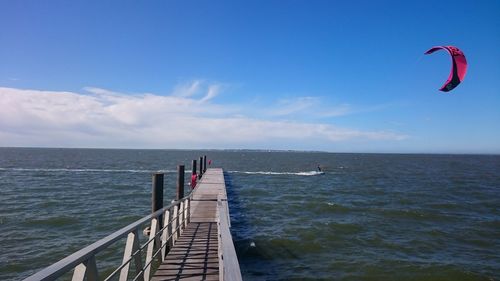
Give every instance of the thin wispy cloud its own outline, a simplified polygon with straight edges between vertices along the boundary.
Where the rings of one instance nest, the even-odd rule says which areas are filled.
[[[123,95],[124,94],[105,89],[94,87],[84,87],[83,90],[91,94],[104,96],[111,97],[119,97]]]
[[[278,101],[277,104],[272,107],[267,109],[266,114],[270,116],[285,117],[297,115],[304,116],[308,116],[309,118],[320,119],[343,116],[364,112],[361,108],[355,109],[349,104],[344,103],[342,104],[332,104],[319,97],[305,96],[307,97],[299,97],[288,99],[283,99]]]
[[[339,104],[341,105],[334,106],[324,110],[324,111],[318,113],[319,116],[324,117],[334,117],[343,116],[355,113],[356,112],[352,107],[351,105],[347,104]]]
[[[314,107],[317,106],[319,101],[318,98],[312,97],[299,97],[293,99],[279,100],[276,107],[270,114],[274,116],[284,116],[303,112],[313,110]]]
[[[236,110],[239,105],[227,105],[216,102],[222,88],[220,84],[194,81],[190,84],[176,87],[170,95],[159,95],[151,93],[125,94],[98,88],[90,87],[85,88],[83,93],[71,92],[31,90],[11,88],[0,88],[0,146],[45,146],[86,147],[169,148],[242,148],[265,147],[270,144],[281,144],[289,149],[291,143],[314,141],[328,143],[351,140],[391,140],[395,141],[406,139],[405,135],[383,131],[366,131],[335,126],[330,124],[312,123],[291,119],[279,120],[247,115]],[[304,110],[315,103],[314,97],[301,100],[306,103],[302,108],[298,105],[300,101],[279,104],[285,106],[281,112],[285,114]]]
[[[220,85],[216,84],[215,85],[211,85],[209,86],[206,94],[200,101],[201,102],[206,102],[212,99],[218,95],[220,91],[221,87]]]
[[[186,97],[190,97],[195,96],[195,95],[201,91],[203,81],[201,80],[194,80],[194,81],[187,83],[183,83],[176,86],[172,94],[173,96]]]

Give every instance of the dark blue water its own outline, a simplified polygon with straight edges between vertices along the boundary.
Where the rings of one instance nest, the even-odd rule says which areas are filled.
[[[213,162],[212,166],[225,168],[233,232],[244,280],[499,280],[500,270],[500,156],[363,154],[302,153],[296,152],[241,152],[145,150],[41,149],[0,148],[0,280],[16,280],[26,277],[77,250],[150,213],[151,172],[160,170],[166,173],[166,201],[173,198],[176,164],[185,164],[188,171],[192,160],[206,154]],[[313,172],[320,163],[326,172],[324,176]]]

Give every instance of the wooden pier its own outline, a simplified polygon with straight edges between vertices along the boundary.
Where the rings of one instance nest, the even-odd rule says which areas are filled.
[[[191,211],[190,222],[166,257],[164,262],[160,266],[151,279],[155,281],[166,280],[219,280],[220,270],[220,261],[224,255],[219,255],[219,230],[220,226],[218,216],[227,212],[227,201],[226,188],[222,169],[208,169],[196,186],[191,199]],[[222,244],[232,244],[232,240],[230,236],[226,241],[220,241]],[[224,212],[218,212],[218,202],[225,208]],[[239,273],[239,268],[232,267],[232,271],[237,270]]]
[[[230,221],[225,181],[222,168],[206,169],[206,159],[200,158],[200,173],[196,174],[196,160],[193,169],[194,175],[198,180],[196,187],[189,195],[184,197],[184,165],[178,166],[177,200],[163,208],[163,174],[153,174],[153,214],[127,226],[29,277],[24,280],[54,280],[74,270],[72,281],[117,280],[123,281],[130,280],[158,281],[163,280],[242,280],[240,269],[230,231]],[[106,277],[99,276],[99,269],[96,255],[116,242],[126,239],[122,264]],[[139,241],[139,235],[146,226],[149,240],[141,245]],[[129,273],[136,274],[129,277]],[[159,266],[153,262],[158,261]]]

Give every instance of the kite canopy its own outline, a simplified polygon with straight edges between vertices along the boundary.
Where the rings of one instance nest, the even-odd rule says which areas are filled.
[[[452,69],[447,81],[445,83],[440,89],[442,91],[447,92],[453,89],[460,84],[463,80],[466,74],[467,66],[467,62],[463,52],[456,47],[452,46],[435,46],[424,53],[427,54],[431,54],[437,51],[442,49],[447,51],[450,55],[452,60]]]

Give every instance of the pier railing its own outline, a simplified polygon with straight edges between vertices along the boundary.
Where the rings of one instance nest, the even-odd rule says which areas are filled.
[[[25,281],[53,280],[71,273],[73,270],[72,281],[78,281],[117,280],[121,281],[132,280],[139,280],[150,281],[152,268],[156,259],[160,265],[164,260],[167,254],[174,245],[190,221],[191,211],[192,191],[188,196],[184,196],[184,165],[178,165],[177,193],[176,198],[170,205],[163,207],[163,196],[164,174],[154,172],[152,180],[152,214],[141,219],[80,250],[25,279]],[[122,263],[106,277],[99,276],[96,256],[103,253],[108,249],[118,246],[117,242],[126,239]],[[200,157],[200,172],[196,173],[196,160],[193,160],[193,177],[197,178],[202,176],[204,170]],[[140,234],[143,230],[148,240],[141,244]],[[132,264],[134,265],[134,276],[129,276]],[[196,180],[191,182],[192,186],[196,184]]]
[[[227,195],[224,194],[223,196],[219,195],[217,199],[217,207],[218,229],[219,237],[218,241],[219,265],[219,280],[241,281],[242,279],[241,273],[231,234],[230,231],[230,226],[231,226],[228,206]]]
[[[96,262],[96,255],[122,239],[127,238],[123,256],[123,260],[120,266],[103,280],[108,280],[117,279],[121,281],[130,280],[149,280],[151,275],[151,268],[154,260],[163,261],[166,255],[187,225],[190,220],[190,216],[191,194],[181,199],[173,202],[169,205],[153,213],[82,249],[52,265],[25,279],[25,281],[44,280],[53,280],[73,270],[74,270],[72,281],[95,280],[102,280],[98,276],[98,268]],[[139,235],[150,221],[149,238],[144,244],[140,245],[139,240]],[[133,261],[135,268],[135,276],[129,278],[130,267]],[[145,260],[143,262],[143,254],[146,250]],[[164,218],[160,224],[160,217]]]
[[[150,281],[153,272],[161,265],[165,263],[167,255],[174,246],[188,226],[191,220],[191,208],[194,192],[184,197],[184,165],[178,165],[176,201],[163,208],[163,194],[164,174],[154,172],[152,180],[152,214],[138,220],[100,240],[74,253],[29,277],[24,281],[54,280],[59,278],[66,279],[72,274],[72,281],[78,281],[117,280],[122,281],[133,280]],[[216,212],[218,231],[219,274],[220,280],[241,280],[241,274],[230,231],[230,220],[227,202],[227,196],[224,185],[224,194],[218,193]],[[196,172],[196,160],[193,160],[191,180],[191,190],[198,186],[197,182],[207,169],[206,157],[200,159],[199,173]],[[109,266],[109,260],[104,260],[99,259],[111,251],[114,255],[123,245],[119,244],[125,242],[121,263],[119,262],[120,256],[116,256],[114,267]],[[100,275],[98,269],[103,270]],[[145,236],[140,236],[142,231]]]

